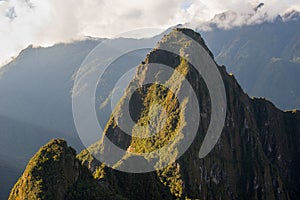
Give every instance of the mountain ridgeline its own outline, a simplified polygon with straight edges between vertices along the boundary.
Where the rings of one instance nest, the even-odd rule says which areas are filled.
[[[213,150],[204,159],[199,159],[199,151],[210,122],[211,111],[210,94],[202,77],[194,71],[187,59],[182,59],[181,54],[190,55],[189,48],[192,44],[191,40],[177,40],[179,33],[186,34],[205,48],[212,58],[212,54],[199,34],[189,29],[175,29],[161,40],[156,48],[150,52],[145,60],[138,68],[136,75],[129,85],[127,90],[116,108],[114,116],[123,117],[122,108],[124,99],[130,99],[134,109],[131,117],[139,124],[147,124],[149,120],[147,116],[152,115],[158,124],[164,116],[152,109],[157,103],[166,108],[167,113],[166,126],[156,135],[150,138],[144,138],[128,137],[118,126],[113,116],[109,119],[103,134],[103,139],[90,146],[75,157],[74,151],[66,146],[65,142],[58,140],[54,140],[41,149],[30,161],[24,173],[11,191],[10,199],[51,199],[68,199],[74,194],[71,199],[79,199],[85,195],[86,199],[108,199],[105,193],[115,198],[140,199],[280,199],[300,199],[300,193],[300,155],[300,114],[297,110],[284,112],[278,109],[270,102],[264,99],[251,98],[241,89],[234,76],[227,73],[224,66],[217,66],[223,79],[227,97],[227,112],[224,126],[221,136]],[[184,120],[187,113],[179,111],[175,95],[159,85],[153,84],[136,91],[133,97],[128,95],[132,85],[145,82],[147,78],[153,75],[150,63],[160,63],[171,67],[185,76],[191,85],[197,96],[200,109],[200,124],[195,138],[192,144],[180,158],[162,169],[143,174],[127,173],[107,167],[92,156],[101,153],[109,155],[111,149],[106,140],[108,139],[126,151],[115,164],[113,168],[126,168],[126,160],[131,158],[128,153],[133,152],[138,154],[152,151],[165,145],[174,138],[177,133],[182,135],[179,140],[185,137],[189,137],[189,132],[184,127],[178,131],[178,122]],[[176,85],[176,91],[181,91],[182,80],[172,75],[168,81]],[[177,55],[161,50],[160,47],[175,49],[179,48]],[[176,144],[173,153],[160,156],[176,156]],[[191,103],[188,97],[184,103]],[[157,70],[155,76],[163,72]],[[140,131],[133,128],[132,133]]]

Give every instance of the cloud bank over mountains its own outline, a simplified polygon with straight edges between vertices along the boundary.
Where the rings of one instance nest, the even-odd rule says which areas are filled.
[[[126,1],[120,0],[84,0],[80,1],[70,0],[58,1],[60,0],[0,0],[0,42],[1,46],[0,51],[0,65],[11,57],[16,55],[20,50],[31,44],[42,46],[48,46],[58,42],[65,42],[85,36],[104,37],[111,37],[120,33],[140,28],[150,27],[165,28],[181,23],[182,24],[188,23],[192,26],[201,26],[206,22],[213,19],[214,23],[221,24],[226,28],[247,24],[258,23],[264,20],[273,20],[278,14],[282,14],[295,10],[300,10],[300,4],[299,0],[264,0],[264,5],[254,9],[262,2],[255,0],[230,0],[225,2],[222,0],[167,0],[163,1],[143,0],[130,0]],[[226,16],[216,15],[228,11]]]

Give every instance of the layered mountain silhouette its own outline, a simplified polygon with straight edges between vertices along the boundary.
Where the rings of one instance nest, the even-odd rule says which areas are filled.
[[[131,153],[139,154],[152,151],[165,145],[174,138],[175,134],[180,134],[179,141],[191,134],[188,129],[178,129],[178,123],[184,121],[187,114],[184,110],[179,114],[176,97],[156,84],[151,85],[136,91],[134,98],[125,93],[114,111],[116,117],[122,117],[124,113],[122,107],[124,99],[130,98],[134,109],[130,116],[139,124],[148,124],[148,115],[153,115],[157,123],[163,118],[163,114],[152,110],[153,105],[160,104],[167,108],[167,114],[166,127],[160,130],[159,135],[143,139],[128,136],[120,129],[113,116],[109,119],[103,134],[103,139],[92,145],[87,150],[83,150],[75,160],[75,152],[67,146],[65,142],[60,140],[55,140],[40,149],[29,163],[24,173],[11,192],[10,199],[50,199],[68,199],[73,194],[72,199],[82,199],[83,195],[89,199],[106,198],[101,196],[108,191],[109,195],[131,199],[298,199],[300,195],[299,184],[300,150],[299,146],[300,130],[300,111],[282,111],[278,109],[269,101],[263,99],[251,98],[244,92],[233,75],[227,73],[224,66],[217,67],[224,81],[227,97],[227,110],[225,122],[221,137],[217,144],[207,157],[200,160],[198,154],[211,119],[211,101],[208,89],[201,75],[195,72],[192,65],[188,61],[189,50],[192,39],[198,42],[214,58],[199,34],[189,29],[175,29],[170,34],[166,35],[154,50],[150,52],[144,61],[139,67],[127,90],[137,82],[142,83],[150,76],[159,76],[163,72],[158,69],[154,75],[151,63],[160,63],[169,66],[187,78],[197,96],[200,109],[200,124],[194,141],[181,158],[159,170],[144,174],[125,173],[105,166],[93,156],[102,153],[109,155],[111,149],[107,142],[108,139],[116,145],[124,149],[124,152],[112,167],[118,169],[126,168],[127,161],[131,158]],[[176,90],[182,90],[182,79],[173,79],[177,76],[170,76],[169,83],[176,83]],[[179,50],[177,55],[158,49],[162,46]],[[159,156],[176,156],[176,144],[171,151]],[[190,40],[178,40],[178,36],[182,33],[190,37]],[[132,133],[138,133],[139,129],[132,128]],[[191,103],[188,97],[184,103]],[[103,193],[104,184],[108,189]],[[187,55],[184,60],[180,55]],[[144,158],[146,165],[149,158]],[[82,184],[82,180],[89,183]],[[201,53],[197,51],[193,54]]]
[[[84,148],[76,132],[72,116],[71,101],[70,91],[73,85],[72,76],[79,67],[85,56],[100,42],[97,40],[90,39],[85,41],[80,41],[69,44],[58,44],[50,48],[34,48],[31,46],[21,52],[17,58],[7,65],[0,69],[0,123],[1,129],[0,134],[1,152],[0,156],[1,164],[0,176],[3,184],[0,184],[0,199],[6,199],[11,188],[24,169],[28,161],[35,153],[41,145],[56,137],[63,138],[67,140],[75,148],[80,149]]]
[[[8,64],[0,69],[0,124],[1,128],[0,135],[1,146],[0,161],[0,176],[4,184],[0,184],[0,199],[7,198],[9,191],[26,166],[27,162],[41,146],[54,137],[66,139],[71,146],[80,151],[84,148],[76,132],[72,114],[71,95],[74,75],[89,52],[97,46],[103,39],[88,38],[82,41],[76,41],[66,44],[59,44],[46,48],[30,46],[21,52],[18,57]],[[284,110],[299,109],[300,96],[298,75],[299,71],[299,12],[293,11],[271,22],[248,26],[236,27],[228,30],[220,29],[212,23],[210,32],[199,30],[218,63],[226,66],[228,72],[233,73],[245,92],[250,96],[263,97],[273,102],[275,106]],[[112,69],[124,69],[120,70],[107,71],[107,76],[105,88],[101,90],[101,94],[96,94],[97,100],[96,105],[102,109],[98,112],[99,121],[104,128],[110,117],[111,110],[108,104],[104,105],[112,89],[110,82],[114,82],[126,68],[136,63],[138,58],[142,60],[148,52],[144,51],[137,56],[135,52],[114,62]],[[122,38],[123,42],[137,42],[133,39]],[[158,42],[162,35],[149,39]],[[146,43],[148,39],[140,39]],[[122,64],[126,62],[126,67]]]

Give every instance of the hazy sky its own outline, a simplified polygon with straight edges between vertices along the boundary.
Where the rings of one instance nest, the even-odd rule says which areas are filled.
[[[66,41],[86,35],[97,37],[110,37],[123,32],[135,29],[149,27],[164,28],[181,23],[191,22],[194,24],[201,22],[210,20],[215,14],[230,10],[243,14],[253,12],[253,8],[261,2],[254,0],[181,0],[76,0],[0,0],[0,64],[14,56],[22,49],[31,44],[44,46],[48,46],[61,41]],[[264,0],[265,5],[260,9],[260,14],[268,13],[269,19],[281,13],[294,9],[300,10],[300,0]],[[243,18],[237,22],[242,24]]]

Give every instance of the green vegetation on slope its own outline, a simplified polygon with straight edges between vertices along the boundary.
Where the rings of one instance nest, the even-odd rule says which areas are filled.
[[[22,176],[15,185],[11,192],[9,199],[12,200],[21,200],[25,199],[36,200],[47,200],[52,199],[59,200],[63,200],[100,199],[124,199],[98,183],[93,178],[89,170],[80,164],[79,160],[77,160],[75,150],[70,147],[68,147],[66,142],[58,139],[54,139],[40,149],[29,162]]]

